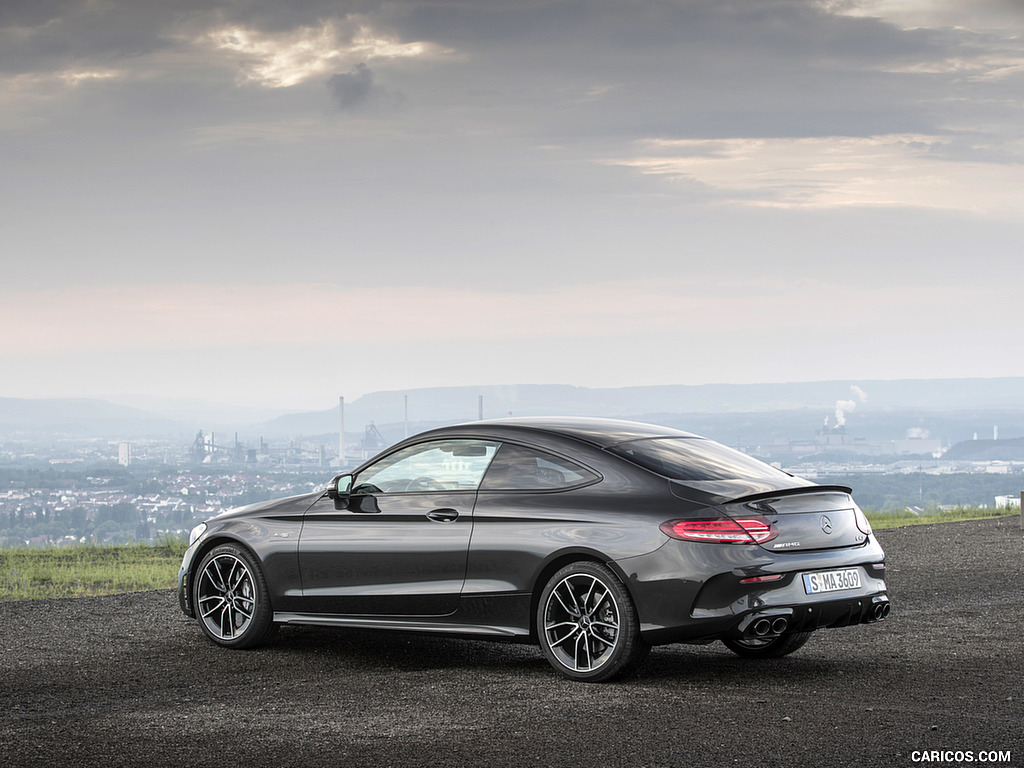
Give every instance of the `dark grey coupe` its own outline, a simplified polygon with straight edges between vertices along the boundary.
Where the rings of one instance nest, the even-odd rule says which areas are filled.
[[[195,527],[178,576],[180,606],[214,643],[233,648],[250,648],[266,641],[281,623],[448,633],[536,643],[557,671],[574,680],[605,681],[634,670],[652,644],[721,642],[743,657],[778,657],[799,649],[816,629],[882,621],[890,610],[884,577],[884,554],[846,486],[817,486],[700,436],[648,424],[603,419],[530,418],[474,422],[425,432],[397,444],[350,473],[333,478],[324,491],[232,510]]]

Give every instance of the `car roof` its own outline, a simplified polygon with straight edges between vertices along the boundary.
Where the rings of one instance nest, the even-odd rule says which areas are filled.
[[[436,435],[448,432],[485,432],[509,434],[518,432],[523,434],[540,433],[571,438],[603,448],[632,440],[656,437],[671,437],[700,438],[697,435],[668,427],[633,421],[603,418],[566,416],[562,417],[521,417],[475,421],[441,428],[421,435]]]

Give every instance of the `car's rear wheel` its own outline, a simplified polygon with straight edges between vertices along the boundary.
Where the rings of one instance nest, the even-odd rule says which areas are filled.
[[[640,636],[638,619],[634,605],[626,589],[610,569],[596,562],[582,561],[562,567],[547,583],[540,597],[537,616],[537,631],[542,651],[553,667],[565,676],[574,680],[590,682],[603,682],[631,673],[645,657],[648,647]]]
[[[772,638],[745,638],[739,639],[725,638],[721,641],[736,654],[749,658],[778,658],[789,654],[801,648],[811,636],[812,632],[798,632],[779,636]]]
[[[194,581],[194,603],[201,628],[210,639],[222,646],[241,649],[254,647],[268,641],[277,628],[273,622],[269,594],[263,574],[254,557],[243,547],[233,544],[223,544],[214,548],[203,558]]]

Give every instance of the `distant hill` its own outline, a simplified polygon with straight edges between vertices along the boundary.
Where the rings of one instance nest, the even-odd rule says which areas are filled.
[[[970,461],[1024,461],[1024,438],[1014,438],[1002,440],[969,440],[955,444],[943,454],[943,459]]]
[[[141,410],[126,407],[95,399],[38,399],[0,398],[0,435],[20,435],[63,434],[77,436],[109,438],[113,439],[143,436],[157,436],[182,432],[182,425],[177,422],[159,417]]]
[[[648,420],[677,426],[732,444],[754,444],[781,438],[810,439],[827,416],[834,427],[839,404],[852,434],[865,439],[898,439],[911,432],[954,443],[975,435],[990,435],[994,425],[1010,438],[1024,434],[1024,378],[883,381],[833,381],[734,385],[724,384],[605,388],[593,388],[558,385],[464,386],[374,392],[346,402],[345,427],[348,435],[359,435],[373,422],[389,441],[405,435],[405,405],[408,397],[408,431],[412,434],[434,426],[478,419],[479,396],[483,396],[483,418],[543,415],[585,415]],[[218,418],[194,410],[165,415],[94,399],[0,399],[0,436],[63,434],[114,439],[174,435],[191,439],[197,430],[240,433],[242,440],[320,436],[327,443],[338,431],[338,410],[335,402],[323,410],[289,414],[258,423],[238,412],[222,409]]]
[[[392,424],[405,422],[404,409],[407,395],[409,421],[450,423],[478,418],[478,397],[483,395],[484,418],[538,415],[585,415],[615,417],[635,417],[647,414],[733,414],[812,410],[819,425],[826,414],[833,418],[838,400],[854,402],[853,411],[919,410],[1024,411],[1024,378],[880,381],[834,381],[734,385],[724,384],[635,387],[599,389],[559,385],[468,386],[374,392],[345,403],[345,431],[362,431],[369,423]],[[338,431],[338,410],[335,406],[322,411],[286,415],[260,425],[265,434],[315,434]]]

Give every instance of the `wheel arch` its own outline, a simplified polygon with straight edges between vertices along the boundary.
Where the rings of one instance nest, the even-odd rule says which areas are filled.
[[[268,642],[278,628],[273,619],[273,604],[263,571],[263,561],[247,542],[224,532],[219,532],[198,545],[189,565],[187,587],[192,618],[197,619],[204,634],[215,643],[222,646],[239,649],[253,648]],[[199,615],[200,586],[195,579],[202,578],[201,569],[208,558],[228,556],[241,563],[243,570],[230,588],[221,573],[223,583],[219,586],[212,578],[210,583],[214,592],[210,598],[220,597],[220,604],[213,607],[208,615]],[[212,620],[218,624],[219,632],[206,617],[219,609],[220,618]],[[245,581],[252,587],[239,593],[233,591]],[[225,615],[230,633],[225,634]],[[238,602],[246,604],[248,614]],[[236,573],[232,565],[230,574]]]
[[[187,573],[187,581],[189,592],[193,590],[195,576],[207,554],[215,548],[223,544],[234,544],[245,550],[262,569],[263,565],[262,559],[257,554],[244,540],[225,532],[217,532],[198,547],[192,557]],[[193,601],[190,593],[188,597],[190,607]]]
[[[530,636],[533,641],[537,642],[537,612],[542,591],[552,577],[562,568],[572,563],[586,561],[593,562],[611,569],[613,573],[623,586],[635,607],[636,601],[627,579],[619,566],[609,558],[594,550],[586,549],[574,549],[555,554],[547,560],[536,576],[532,585],[530,607]]]

